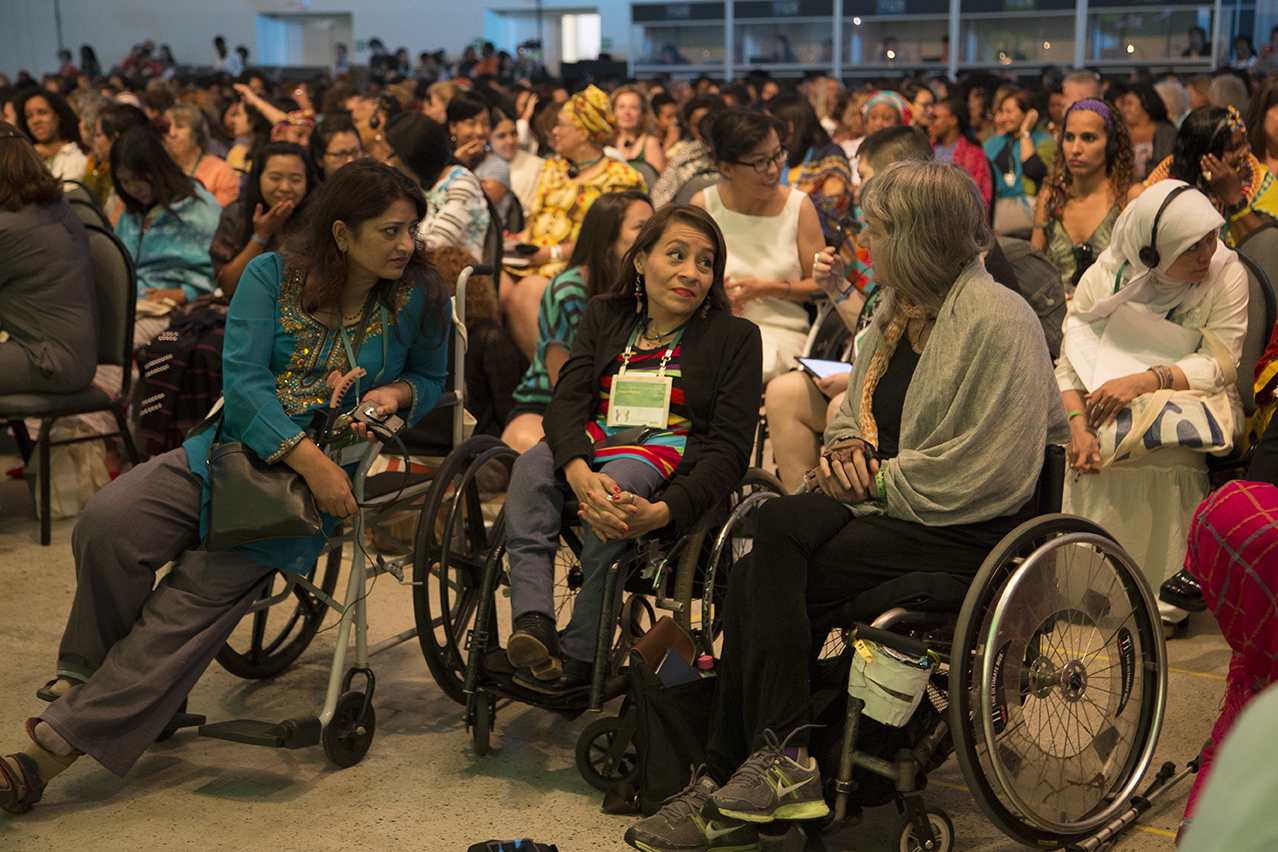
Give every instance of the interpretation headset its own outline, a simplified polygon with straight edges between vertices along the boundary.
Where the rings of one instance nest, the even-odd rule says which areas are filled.
[[[370,129],[377,130],[383,123],[380,113],[385,110],[388,118],[402,109],[397,99],[383,94],[377,96],[375,110],[368,122]],[[395,101],[394,106],[389,105],[391,100]]]
[[[1164,200],[1156,213],[1152,224],[1149,245],[1141,248],[1138,253],[1138,257],[1141,263],[1151,270],[1159,265],[1161,258],[1157,246],[1158,224],[1164,212],[1175,198],[1179,195],[1194,188],[1186,184],[1175,188]]]

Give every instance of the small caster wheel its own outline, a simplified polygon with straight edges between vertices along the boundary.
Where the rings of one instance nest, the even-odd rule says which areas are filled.
[[[615,766],[607,767],[608,753],[613,747],[622,728],[623,720],[617,717],[604,717],[593,722],[584,729],[577,742],[576,749],[576,766],[582,777],[594,788],[606,792],[618,784],[625,782],[633,783],[638,778],[637,751],[632,741],[627,743]]]
[[[326,756],[339,767],[346,768],[359,763],[367,753],[375,732],[375,709],[370,705],[364,713],[365,693],[348,691],[339,698],[333,717],[322,733],[322,743]]]
[[[901,852],[952,852],[954,845],[954,831],[952,823],[946,812],[938,808],[929,808],[925,811],[935,838],[930,846],[926,846],[916,836],[915,829],[908,812],[902,813],[891,829],[889,848]]]
[[[494,727],[495,719],[495,699],[482,692],[478,692],[473,697],[473,716],[471,722],[471,731],[474,748],[476,755],[482,757],[487,755],[490,750],[490,735]]]

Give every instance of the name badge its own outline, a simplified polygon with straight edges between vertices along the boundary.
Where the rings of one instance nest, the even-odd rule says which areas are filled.
[[[614,377],[611,390],[609,410],[605,425],[612,427],[641,426],[665,429],[668,423],[673,377],[658,375],[630,375],[622,374]]]

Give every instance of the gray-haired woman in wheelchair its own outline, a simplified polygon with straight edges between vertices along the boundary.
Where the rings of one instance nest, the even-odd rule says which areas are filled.
[[[679,531],[693,523],[735,487],[747,469],[761,390],[762,359],[759,329],[748,320],[732,316],[723,283],[726,254],[722,235],[708,213],[686,205],[662,209],[648,221],[621,263],[621,278],[610,293],[590,301],[543,419],[546,439],[521,455],[514,465],[506,509],[514,631],[507,645],[508,659],[519,668],[515,682],[544,693],[559,693],[589,684],[604,590],[604,571],[630,540],[665,530]],[[553,578],[563,507],[571,499],[587,526],[581,560],[585,578],[562,638],[556,633]]]
[[[347,399],[375,402],[382,416],[400,410],[410,423],[429,410],[442,390],[446,372],[446,291],[437,284],[413,234],[427,206],[419,188],[392,167],[364,159],[339,169],[314,199],[300,250],[286,259],[269,253],[248,264],[229,309],[224,350],[224,408],[219,441],[242,441],[268,464],[287,464],[304,478],[322,515],[322,530],[313,536],[259,541],[209,553],[200,546],[209,525],[207,456],[216,430],[210,428],[115,480],[88,502],[71,540],[77,567],[77,590],[58,655],[57,678],[38,693],[52,703],[39,718],[28,719],[29,747],[0,761],[0,809],[21,814],[41,799],[46,782],[86,752],[110,771],[123,776],[168,724],[274,570],[306,571],[313,566],[335,524],[358,511],[348,475],[310,437],[313,416],[331,401],[330,376],[363,370],[362,394],[353,388]],[[154,573],[173,560],[173,568],[156,586]]]
[[[825,454],[808,481],[808,493],[771,500],[760,509],[752,553],[730,574],[723,642],[705,772],[663,810],[629,829],[625,840],[642,850],[759,849],[756,824],[777,819],[816,819],[827,814],[819,770],[807,753],[810,661],[853,597],[915,570],[943,572],[970,582],[991,547],[1035,512],[1032,499],[1048,442],[1063,443],[1069,435],[1041,325],[1024,299],[991,279],[978,257],[991,241],[978,191],[964,171],[948,165],[916,162],[891,165],[864,185],[860,199],[867,226],[859,239],[873,259],[877,282],[889,291],[858,357],[843,406],[825,433]]]

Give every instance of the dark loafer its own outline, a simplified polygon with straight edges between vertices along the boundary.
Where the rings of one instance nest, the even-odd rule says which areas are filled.
[[[1162,584],[1159,591],[1159,600],[1190,612],[1201,612],[1207,609],[1205,598],[1198,580],[1186,570],[1182,570]]]

